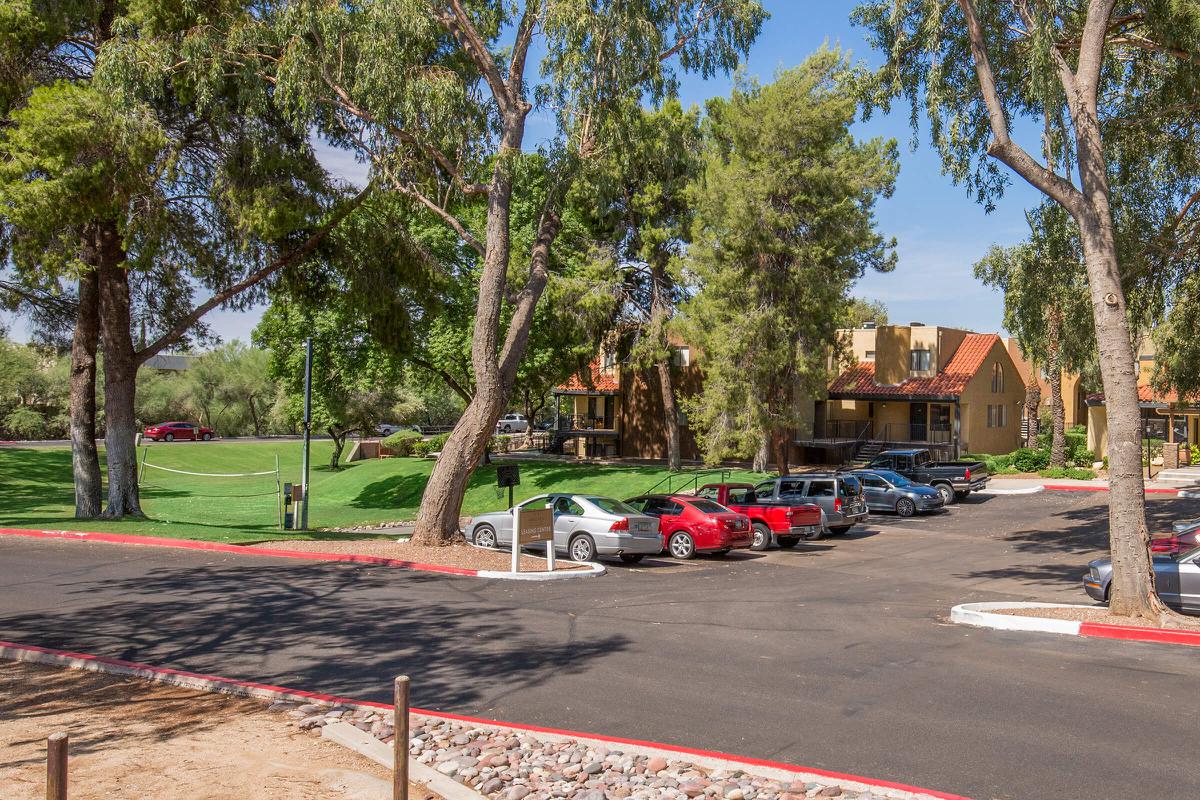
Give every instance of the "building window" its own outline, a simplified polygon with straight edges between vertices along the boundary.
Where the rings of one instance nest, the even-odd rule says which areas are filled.
[[[991,389],[992,393],[1003,393],[1004,389],[1004,373],[1002,365],[996,362],[993,366],[991,385]]]
[[[1001,404],[999,405],[987,405],[987,428],[1006,428],[1008,421],[1008,409],[1006,405]]]
[[[876,351],[872,350],[867,350],[869,351],[865,351],[864,358],[865,361],[875,361],[876,357]]]
[[[606,370],[610,370],[616,367],[617,359],[615,351],[607,350],[602,353],[602,369]]]
[[[912,350],[910,353],[910,370],[914,372],[923,372],[931,370],[931,351],[926,348],[921,350]]]
[[[685,346],[673,348],[672,357],[672,365],[679,367],[686,367],[690,366],[690,348]]]

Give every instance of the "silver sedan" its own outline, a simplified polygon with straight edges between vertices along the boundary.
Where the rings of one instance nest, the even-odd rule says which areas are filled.
[[[598,555],[618,556],[627,563],[637,563],[643,556],[658,554],[663,549],[658,520],[618,500],[593,495],[573,494],[538,495],[518,505],[523,509],[553,508],[554,530],[553,539],[556,552],[564,553],[574,561],[591,561]],[[466,533],[468,541],[482,547],[511,547],[513,536],[513,509],[480,515],[473,520]]]
[[[1200,547],[1172,555],[1154,553],[1152,560],[1156,590],[1161,600],[1170,607],[1185,614],[1200,615]],[[1112,565],[1110,559],[1098,559],[1089,563],[1089,570],[1083,577],[1083,586],[1086,593],[1096,601],[1108,602],[1112,573]]]

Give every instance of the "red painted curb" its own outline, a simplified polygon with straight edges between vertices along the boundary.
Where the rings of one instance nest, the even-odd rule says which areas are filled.
[[[806,773],[841,781],[851,781],[874,787],[922,794],[941,800],[972,800],[968,797],[893,782],[871,779],[855,775],[719,752],[634,739],[616,737],[451,714],[413,707],[410,711],[421,716],[542,733],[628,745],[654,748],[687,755],[699,756],[798,773]],[[320,693],[154,666],[142,663],[31,645],[0,641],[0,647],[69,658],[145,671],[157,674],[199,679],[232,686],[281,693],[334,704],[368,706],[392,711],[392,704],[358,700]]]
[[[0,528],[0,535],[22,536],[36,538],[95,541],[99,542],[233,553],[240,555],[368,564],[409,570],[468,576],[478,576],[478,570],[420,563],[389,558],[361,555],[266,549],[199,541],[92,532],[37,530]]]
[[[1147,642],[1174,644],[1200,647],[1200,632],[1133,626],[1127,626],[1084,622],[1080,624],[1079,635],[1088,637]]]
[[[1110,487],[1104,486],[1055,485],[1047,484],[1042,487],[1047,491],[1086,492],[1108,492]],[[1153,488],[1144,488],[1145,494],[1162,494],[1177,495],[1179,490],[1175,489]]]

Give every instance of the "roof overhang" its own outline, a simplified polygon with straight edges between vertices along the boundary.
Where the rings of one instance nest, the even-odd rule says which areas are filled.
[[[871,394],[840,392],[830,392],[827,397],[832,400],[881,401],[951,402],[959,402],[961,395],[922,395],[900,394]]]
[[[585,389],[567,389],[556,387],[550,391],[552,395],[573,396],[617,396],[620,394],[619,390]]]

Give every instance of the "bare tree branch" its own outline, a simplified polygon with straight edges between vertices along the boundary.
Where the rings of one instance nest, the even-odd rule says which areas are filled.
[[[245,290],[260,283],[281,269],[305,257],[356,208],[362,203],[374,188],[374,184],[370,183],[354,197],[338,207],[330,218],[298,247],[283,255],[224,290],[216,293],[151,343],[134,355],[135,363],[139,365],[179,340],[197,322],[207,313]]]

